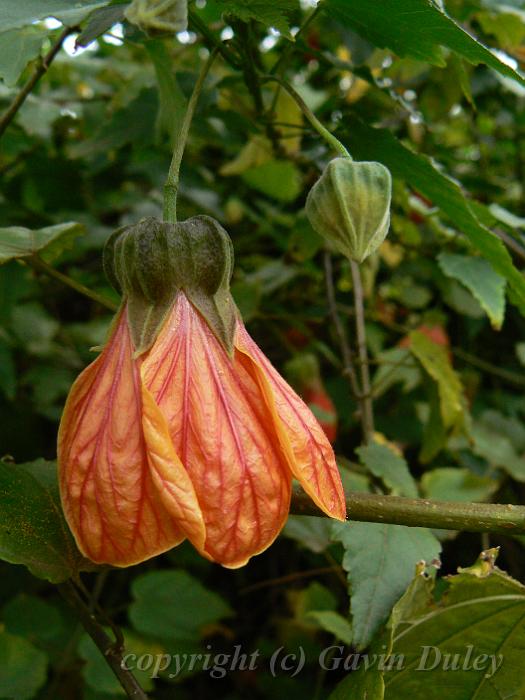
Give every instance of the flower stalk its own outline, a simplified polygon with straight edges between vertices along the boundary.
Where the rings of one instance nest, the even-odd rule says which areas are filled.
[[[180,168],[191,125],[198,100],[200,96],[204,82],[213,63],[218,53],[218,49],[214,49],[210,54],[203,66],[196,82],[191,96],[188,103],[184,119],[181,126],[180,132],[176,135],[175,142],[175,147],[166,182],[164,186],[164,204],[163,217],[165,222],[174,223],[177,221],[177,200],[180,178]]]

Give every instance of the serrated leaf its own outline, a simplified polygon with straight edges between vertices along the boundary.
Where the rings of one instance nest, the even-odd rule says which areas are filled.
[[[36,648],[26,639],[10,634],[4,630],[0,630],[0,689],[1,697],[22,700],[32,698],[44,683],[46,679],[47,667],[47,658],[45,654]]]
[[[273,0],[271,3],[266,0],[218,0],[219,4],[223,12],[234,15],[246,23],[253,19],[269,27],[273,27],[279,31],[289,39],[293,39],[290,33],[290,22],[289,15],[298,8],[298,4],[296,0]]]
[[[184,571],[165,571],[147,573],[135,579],[132,586],[133,595],[135,599],[129,610],[129,616],[136,630],[152,637],[174,640],[198,640],[202,632],[202,628],[232,614],[230,608],[219,595],[207,589],[196,579]]]
[[[16,564],[23,564],[36,576],[54,583],[63,581],[75,574],[86,564],[75,544],[62,514],[58,492],[55,462],[38,461],[21,465],[11,465],[0,461],[0,559]]]
[[[438,556],[442,546],[428,529],[385,524],[348,522],[334,526],[334,539],[341,542],[345,549],[343,566],[348,573],[349,587],[353,624],[353,644],[358,648],[364,648],[369,644],[381,624],[387,620],[393,606],[402,594],[411,580],[415,565],[422,559],[430,561]]]
[[[50,17],[54,17],[67,25],[72,26],[78,23],[94,10],[108,4],[109,0],[70,0],[18,0],[14,2],[4,2],[0,4],[0,26],[5,31],[15,28],[30,25],[37,21]]]
[[[513,300],[525,315],[525,278],[513,265],[511,256],[500,239],[478,220],[465,195],[456,182],[439,171],[428,158],[414,153],[407,148],[388,130],[373,128],[356,118],[349,118],[345,142],[354,158],[380,161],[388,167],[394,177],[405,181],[422,194],[450,218],[456,228],[465,234],[474,246],[499,274],[506,278],[514,293]]]
[[[299,171],[294,164],[289,161],[271,160],[261,165],[247,170],[243,172],[242,177],[251,187],[276,200],[282,202],[291,202],[295,200],[301,191],[301,176]]]
[[[361,462],[372,474],[381,479],[394,495],[401,495],[415,498],[418,494],[416,484],[410,472],[405,459],[401,456],[395,453],[390,447],[372,441],[371,443],[356,449]]]
[[[426,0],[389,0],[387,12],[381,3],[369,2],[348,2],[348,0],[326,0],[324,4],[326,11],[375,45],[381,48],[389,48],[400,56],[410,56],[420,61],[443,67],[446,63],[442,47],[447,47],[473,64],[485,64],[503,75],[525,85],[525,78],[502,61],[486,47],[463,29],[434,2]]]
[[[47,261],[54,259],[65,249],[70,247],[75,238],[84,233],[84,226],[75,222],[69,222],[34,230],[21,227],[0,228],[0,265],[12,260],[31,256],[37,254]]]
[[[450,362],[447,350],[443,347],[436,344],[424,334],[418,331],[412,331],[410,335],[410,350],[419,361],[427,373],[437,383],[440,401],[441,416],[445,426],[450,427],[456,424],[463,412],[462,399],[462,385]]]
[[[489,317],[492,325],[495,329],[499,330],[503,322],[505,310],[505,292],[506,280],[492,268],[489,262],[482,258],[442,252],[438,257],[438,262],[444,274],[457,280],[467,288],[479,302]]]
[[[14,86],[28,63],[40,55],[40,50],[44,39],[47,34],[47,29],[43,30],[36,27],[25,27],[0,33],[0,78],[9,86]]]
[[[448,700],[491,700],[495,698],[522,698],[525,691],[525,677],[519,671],[525,646],[525,587],[497,568],[489,573],[490,567],[481,568],[474,566],[457,575],[447,577],[449,588],[436,603],[430,595],[425,602],[422,597],[403,598],[395,609],[392,618],[392,654],[403,660],[402,669],[395,667],[384,674],[386,697],[390,700],[404,700],[408,696],[437,700],[442,698],[445,687]]]

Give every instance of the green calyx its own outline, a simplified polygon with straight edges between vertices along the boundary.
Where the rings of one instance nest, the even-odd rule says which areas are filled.
[[[154,342],[178,294],[182,291],[205,319],[211,329],[230,355],[232,351],[237,310],[230,293],[229,285],[233,268],[233,247],[228,234],[217,221],[207,216],[197,216],[182,222],[168,223],[152,218],[145,219],[136,224],[119,229],[109,239],[104,250],[104,270],[110,282],[126,298],[131,335],[137,355],[147,351]]]
[[[329,162],[320,178],[310,191],[306,204],[306,213],[313,228],[346,257],[360,263],[376,250],[384,240],[388,232],[390,222],[391,176],[389,170],[379,162],[357,162],[345,157],[338,157]]]

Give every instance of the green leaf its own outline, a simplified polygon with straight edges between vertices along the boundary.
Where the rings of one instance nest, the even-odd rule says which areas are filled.
[[[447,428],[456,424],[463,413],[462,398],[462,387],[459,377],[451,366],[447,351],[444,347],[437,345],[424,334],[418,331],[412,331],[410,335],[410,350],[419,361],[425,370],[436,383],[438,387],[442,421]]]
[[[27,638],[32,642],[41,645],[54,640],[64,632],[66,627],[61,613],[56,607],[36,596],[20,593],[6,604],[2,611],[2,619],[9,632]]]
[[[119,682],[111,670],[100,651],[89,636],[83,634],[78,647],[79,654],[85,662],[82,673],[87,685],[95,690],[112,695],[122,696],[126,695]],[[161,657],[165,651],[161,645],[155,642],[145,640],[132,632],[124,630],[125,655],[130,654],[128,665],[132,671],[141,687],[148,692],[153,690],[152,667],[156,659]],[[147,660],[153,656],[151,666],[146,669],[137,668],[137,661],[143,657]],[[107,635],[111,635],[111,630],[106,630]]]
[[[498,489],[499,485],[495,479],[474,474],[465,468],[451,467],[440,467],[427,472],[422,476],[421,485],[425,497],[435,500],[472,502],[484,502]]]
[[[43,652],[37,649],[25,639],[8,633],[0,629],[0,693],[2,698],[12,698],[18,700],[24,700],[28,698],[32,698],[45,682],[47,671],[47,657]]]
[[[159,109],[157,123],[157,127],[160,132],[167,134],[172,142],[179,136],[182,123],[185,115],[187,101],[180,87],[173,69],[172,60],[165,43],[159,40],[149,41],[144,45],[154,65],[159,91]]]
[[[361,463],[373,474],[384,482],[393,495],[400,495],[414,498],[418,495],[416,485],[404,458],[393,451],[390,447],[372,441],[371,443],[356,449],[356,452],[359,456]]]
[[[523,697],[525,689],[525,677],[519,671],[525,646],[525,587],[498,569],[491,570],[485,565],[475,565],[457,575],[447,577],[449,588],[436,603],[431,597],[414,596],[414,583],[395,609],[391,621],[393,637],[392,654],[402,659],[402,669],[395,666],[385,674],[386,697],[390,700],[404,700],[407,696],[424,697],[428,700],[441,700],[445,687],[448,700],[486,700]],[[419,574],[419,586],[425,585]],[[432,594],[432,582],[428,582],[429,588]]]
[[[387,129],[377,129],[369,126],[357,118],[349,118],[349,122],[345,142],[354,157],[369,160],[375,159],[385,164],[390,170],[394,178],[400,178],[416,189],[447,215],[458,229],[463,232],[474,246],[491,264],[498,273],[506,278],[515,294],[520,309],[525,313],[525,278],[514,266],[509,253],[500,239],[479,221],[458,184],[438,170],[428,158],[412,152],[402,144]]]
[[[48,31],[35,27],[25,27],[0,33],[0,78],[9,86],[14,86],[22,72],[30,61],[39,56],[42,43]]]
[[[479,302],[489,317],[492,325],[496,330],[500,329],[503,322],[505,310],[505,291],[506,279],[496,272],[487,260],[481,258],[447,253],[442,252],[438,257],[438,262],[444,274],[457,280],[465,286]]]
[[[13,400],[15,396],[17,383],[16,378],[16,372],[12,354],[10,347],[0,338],[0,390],[8,400]]]
[[[54,17],[67,25],[72,26],[78,23],[94,10],[108,4],[109,0],[70,0],[16,0],[16,2],[3,2],[0,6],[0,26],[4,31],[15,28],[30,25],[37,21],[50,17]]]
[[[65,249],[70,247],[75,238],[84,233],[84,228],[81,224],[74,222],[69,222],[34,230],[21,227],[0,228],[0,265],[14,259],[22,258],[37,254],[47,261],[54,259]]]
[[[301,191],[301,176],[299,171],[294,164],[289,161],[271,160],[261,165],[247,170],[243,172],[242,177],[250,186],[268,196],[280,202],[291,202],[295,200]]]
[[[273,27],[279,31],[288,38],[292,39],[290,32],[290,20],[289,15],[293,12],[298,9],[298,5],[297,0],[273,0],[271,3],[266,0],[218,0],[219,4],[223,12],[234,15],[245,22],[253,20],[263,23],[268,27]]]
[[[84,562],[74,542],[63,516],[58,493],[55,462],[37,461],[17,466],[0,462],[0,558],[11,563],[24,565],[36,576],[54,583],[63,581],[75,574]]]
[[[475,422],[472,428],[471,433],[474,444],[472,448],[473,452],[487,460],[492,466],[501,468],[518,481],[525,482],[525,457],[518,455],[509,437],[502,433],[497,425],[492,425],[490,421],[486,421],[480,420]]]
[[[320,553],[326,550],[330,546],[331,542],[332,523],[326,517],[308,516],[298,516],[290,515],[282,533],[285,536],[295,540],[314,553]]]
[[[184,571],[169,571],[165,570],[148,573],[138,577],[133,583],[132,590],[135,600],[132,604],[129,611],[130,618],[136,630],[153,637],[173,640],[182,639],[199,639],[203,627],[232,614],[231,610],[219,595],[206,589],[201,583]]]
[[[328,632],[346,644],[351,645],[353,640],[352,627],[349,621],[337,612],[324,610],[322,611],[309,611],[304,617],[309,621],[313,621],[322,629]]]
[[[500,60],[487,48],[464,30],[435,3],[427,0],[389,0],[387,12],[381,3],[367,2],[348,2],[348,0],[325,0],[324,6],[327,12],[380,48],[389,48],[401,57],[407,56],[442,67],[447,65],[442,47],[446,47],[458,54],[474,65],[483,63],[505,76],[525,85],[525,79],[518,73]]]
[[[428,529],[385,524],[350,522],[334,526],[334,539],[341,541],[345,549],[343,566],[348,573],[349,589],[351,593],[351,609],[353,621],[353,644],[358,648],[364,648],[369,644],[380,625],[385,622],[393,606],[406,588],[412,577],[415,565],[422,559],[429,561],[439,556],[441,545]]]
[[[111,5],[97,9],[91,14],[87,23],[84,29],[78,36],[75,43],[76,46],[86,47],[93,41],[106,32],[115,24],[123,21],[125,9],[128,7],[128,3]]]

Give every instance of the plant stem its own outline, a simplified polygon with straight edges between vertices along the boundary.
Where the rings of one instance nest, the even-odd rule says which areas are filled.
[[[38,63],[33,73],[0,119],[0,139],[3,134],[28,96],[41,78],[47,71],[51,63],[60,50],[65,40],[69,35],[78,31],[78,27],[65,27],[47,54],[39,59]]]
[[[131,672],[126,667],[122,655],[122,648],[111,640],[88,607],[82,599],[71,581],[67,581],[57,586],[57,587],[64,600],[74,609],[84,628],[100,651],[124,690],[128,698],[136,700],[148,700],[146,695]]]
[[[346,502],[349,521],[384,523],[416,527],[423,527],[472,532],[487,532],[511,535],[525,534],[525,507],[508,504],[469,503],[436,501],[424,499],[415,499],[358,492],[346,494]],[[290,513],[297,515],[307,515],[324,516],[306,493],[299,486],[293,491]]]
[[[192,94],[189,100],[186,112],[179,133],[175,139],[175,147],[172,159],[164,189],[164,221],[174,223],[177,221],[176,211],[177,207],[177,199],[180,177],[180,168],[191,124],[195,110],[204,82],[214,60],[218,53],[218,49],[214,49],[203,66],[195,84]]]
[[[114,312],[118,309],[118,305],[101,295],[57,270],[36,255],[22,259],[35,269],[44,273],[56,279],[83,295],[95,301],[106,308]]]
[[[310,122],[314,128],[333,149],[345,157],[351,158],[350,154],[342,143],[334,136],[328,130],[317,118],[294,88],[290,84],[280,77],[272,75],[261,77],[261,82],[275,82],[285,89],[288,93],[296,102],[306,117]]]
[[[360,368],[362,393],[360,398],[363,435],[364,442],[369,443],[373,436],[374,428],[373,406],[369,368],[368,355],[366,341],[366,333],[364,313],[364,305],[363,292],[360,272],[358,264],[354,260],[350,261],[353,284],[355,315],[356,334]]]
[[[190,28],[194,29],[203,36],[205,43],[210,50],[216,49],[219,52],[226,62],[236,69],[240,69],[242,65],[235,54],[230,50],[222,40],[218,40],[213,33],[209,30],[207,26],[198,16],[194,11],[190,10],[188,15]]]
[[[361,396],[361,390],[358,383],[353,363],[352,351],[350,346],[340,317],[337,308],[333,276],[332,257],[329,251],[324,251],[324,263],[326,292],[329,314],[335,329],[338,340],[343,363],[343,374],[348,377],[354,397],[359,400]]]

